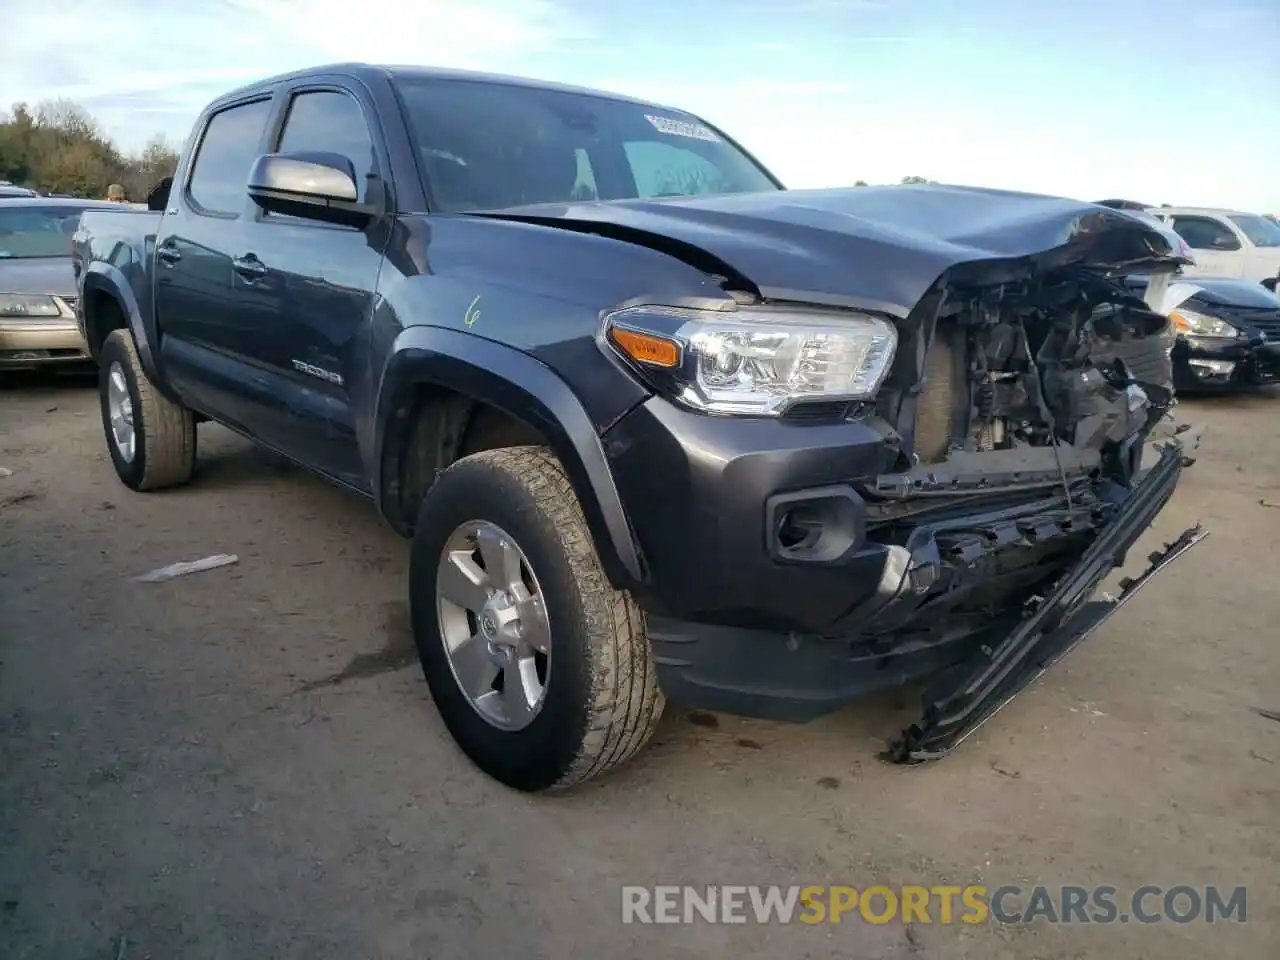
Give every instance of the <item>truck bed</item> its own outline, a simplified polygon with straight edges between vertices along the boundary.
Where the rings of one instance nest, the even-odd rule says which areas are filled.
[[[91,209],[84,212],[81,216],[78,228],[73,237],[73,266],[78,281],[86,264],[98,262],[124,272],[136,295],[145,292],[150,272],[150,257],[163,214],[159,211],[122,206],[117,210]]]
[[[119,256],[118,250],[113,249],[113,245],[123,241],[129,246],[142,250],[149,249],[155,237],[163,215],[161,211],[154,211],[143,208],[121,205],[118,210],[88,209],[81,215],[80,224],[75,236],[75,248],[78,260],[87,262],[91,255],[115,264],[112,254]]]
[[[93,355],[100,344],[101,334],[87,325],[84,298],[92,294],[93,287],[85,283],[85,272],[114,276],[114,286],[131,291],[142,317],[150,318],[153,259],[155,240],[163,216],[162,212],[121,205],[119,209],[90,209],[82,214],[72,242],[72,266],[77,285],[84,293],[77,307],[77,320]]]

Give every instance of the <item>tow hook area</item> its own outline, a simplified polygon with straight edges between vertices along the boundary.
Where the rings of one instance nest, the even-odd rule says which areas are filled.
[[[1046,598],[1029,610],[1019,625],[998,644],[984,647],[924,693],[922,718],[890,742],[884,757],[897,764],[915,764],[946,755],[1088,636],[1163,569],[1208,535],[1199,523],[1148,556],[1149,566],[1137,577],[1121,581],[1119,596],[1088,600],[1092,593],[1147,528],[1172,494],[1183,466],[1183,451],[1178,443],[1164,446],[1159,459],[1113,517],[1110,524]]]

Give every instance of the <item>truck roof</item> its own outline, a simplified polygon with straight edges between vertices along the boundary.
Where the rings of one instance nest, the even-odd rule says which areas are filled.
[[[240,87],[217,98],[215,104],[290,80],[312,76],[342,74],[365,80],[389,78],[428,78],[446,80],[462,80],[558,91],[633,103],[638,105],[671,109],[661,104],[607,91],[517,76],[465,70],[414,65],[381,65],[358,62],[343,62],[314,66],[273,76]]]

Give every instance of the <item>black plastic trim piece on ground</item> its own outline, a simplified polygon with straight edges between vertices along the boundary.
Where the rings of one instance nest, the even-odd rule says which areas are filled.
[[[1110,524],[1054,589],[999,645],[984,648],[925,693],[922,719],[891,740],[884,758],[899,764],[919,763],[946,755],[1099,626],[1162,569],[1208,535],[1198,523],[1149,557],[1150,565],[1139,577],[1122,581],[1119,597],[1084,602],[1149,526],[1171,496],[1182,469],[1182,453],[1177,444],[1164,447],[1160,459],[1114,514]]]

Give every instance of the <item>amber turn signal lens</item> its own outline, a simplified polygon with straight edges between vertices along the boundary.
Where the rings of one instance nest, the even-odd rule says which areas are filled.
[[[669,339],[653,335],[616,327],[611,329],[610,336],[616,346],[626,355],[637,362],[648,365],[669,368],[677,366],[680,358],[680,349],[677,343]]]
[[[1179,332],[1186,333],[1190,332],[1190,325],[1184,317],[1176,311],[1172,311],[1169,315],[1173,328]]]

